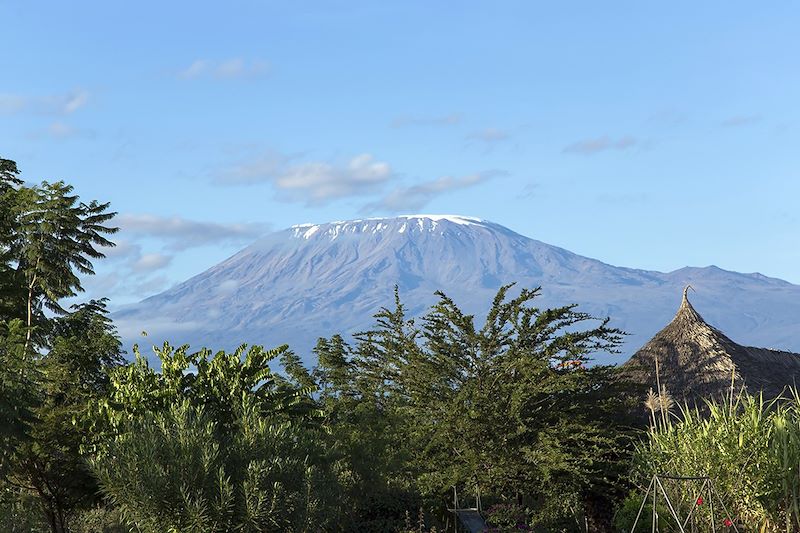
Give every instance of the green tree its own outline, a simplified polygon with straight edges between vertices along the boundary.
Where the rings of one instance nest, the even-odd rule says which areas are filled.
[[[39,396],[37,385],[40,379],[38,369],[30,364],[24,356],[25,328],[21,320],[17,319],[8,323],[0,322],[0,478],[5,478],[13,464],[12,457],[14,450],[29,439],[30,428],[35,419],[34,412]]]
[[[23,292],[21,286],[15,286],[14,264],[11,245],[14,240],[15,217],[17,212],[17,189],[23,182],[18,177],[19,171],[15,162],[10,160],[0,158],[0,320],[9,320],[14,317],[24,319],[22,311]]]
[[[509,298],[510,285],[499,290],[481,327],[444,294],[417,325],[407,315],[396,293],[394,307],[380,310],[375,329],[358,334],[354,349],[335,338],[318,342],[320,367],[315,373],[320,379],[328,413],[346,421],[353,441],[368,434],[383,467],[374,466],[371,472],[359,465],[353,445],[349,466],[357,478],[384,475],[383,486],[409,487],[434,504],[451,498],[453,486],[480,492],[486,500],[513,501],[536,506],[543,514],[531,519],[554,530],[578,510],[597,516],[598,498],[615,488],[610,480],[624,464],[627,436],[618,415],[620,390],[609,367],[588,365],[594,352],[616,350],[623,333],[608,326],[608,319],[582,330],[593,318],[571,306],[542,310],[531,304],[540,290],[522,289],[517,297]]]
[[[48,344],[51,349],[35,361],[40,374],[38,382],[39,395],[37,404],[32,410],[33,419],[29,425],[26,438],[13,447],[8,457],[9,469],[7,479],[10,484],[36,495],[52,532],[59,533],[68,531],[70,521],[80,509],[96,502],[98,487],[82,452],[82,448],[90,448],[95,444],[88,430],[89,410],[93,403],[107,394],[109,385],[108,371],[122,362],[121,346],[114,327],[108,318],[104,300],[73,306],[73,312],[53,320]]]
[[[372,358],[376,347],[367,340],[354,350],[337,334],[330,339],[320,338],[314,350],[319,362],[313,373],[318,382],[320,400],[325,414],[325,426],[330,434],[329,455],[342,488],[340,498],[344,502],[341,529],[352,531],[395,531],[409,509],[417,509],[421,502],[413,480],[406,472],[411,462],[410,449],[406,444],[402,411],[386,403],[394,398],[377,392],[384,379],[367,373],[362,364],[353,360],[357,354],[364,358]],[[372,364],[375,359],[369,359],[367,365]],[[403,321],[397,314],[396,319]]]
[[[30,344],[34,324],[44,323],[43,308],[59,314],[67,313],[58,301],[83,291],[79,275],[94,274],[91,260],[105,257],[97,248],[115,246],[103,236],[116,233],[118,228],[103,225],[117,214],[108,210],[109,204],[95,201],[84,203],[73,192],[73,187],[61,181],[50,183],[46,181],[37,186],[25,186],[18,177],[19,171],[14,161],[0,159],[0,205],[3,213],[0,217],[0,280],[0,295],[3,299],[6,313],[11,313],[10,318],[23,318],[29,329],[25,340]],[[24,301],[24,311],[19,308]]]
[[[29,186],[20,179],[16,162],[0,158],[0,360],[0,411],[2,454],[0,467],[6,499],[19,496],[18,504],[33,494],[43,510],[52,531],[66,531],[70,515],[84,503],[94,498],[96,486],[79,451],[85,443],[82,422],[89,401],[103,394],[108,382],[105,371],[119,361],[119,342],[105,312],[105,301],[93,301],[75,308],[70,314],[59,301],[83,291],[79,275],[93,274],[92,260],[103,257],[98,247],[114,245],[103,236],[118,231],[104,224],[114,216],[106,204],[81,202],[71,186],[60,182]],[[56,314],[47,317],[45,308]]]

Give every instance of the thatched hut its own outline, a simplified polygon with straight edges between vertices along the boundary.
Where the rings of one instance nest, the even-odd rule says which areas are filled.
[[[704,321],[688,300],[688,286],[684,291],[682,303],[674,319],[623,365],[626,375],[635,383],[657,389],[656,370],[658,366],[658,380],[674,400],[693,402],[701,398],[718,397],[733,389],[738,391],[742,386],[752,393],[763,392],[766,398],[772,398],[781,394],[785,387],[800,383],[800,354],[768,349],[742,346],[734,342],[723,333]]]

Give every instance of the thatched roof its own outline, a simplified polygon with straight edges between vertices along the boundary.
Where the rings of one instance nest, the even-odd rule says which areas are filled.
[[[787,385],[800,384],[800,354],[767,349],[741,346],[733,341],[720,331],[704,321],[688,300],[688,286],[684,292],[682,302],[674,319],[623,365],[627,375],[635,382],[656,389],[655,365],[658,359],[660,381],[674,398],[680,400],[695,400],[701,397],[719,396],[730,390],[732,378],[737,390],[743,386],[753,393],[761,391],[769,398],[779,395]]]

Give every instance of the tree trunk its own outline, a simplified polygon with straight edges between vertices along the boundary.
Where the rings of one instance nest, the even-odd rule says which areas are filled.
[[[32,332],[32,312],[33,290],[37,279],[38,273],[34,273],[33,277],[28,286],[27,311],[27,319],[26,323],[27,327],[23,356],[27,356],[27,351],[30,343]],[[40,263],[40,259],[37,259],[35,268],[37,269]]]
[[[587,533],[608,533],[612,531],[612,522],[613,512],[611,508],[611,504],[607,498],[592,492],[586,492],[583,496],[584,513]]]
[[[50,508],[45,511],[50,527],[52,533],[59,533],[57,527],[55,514]]]

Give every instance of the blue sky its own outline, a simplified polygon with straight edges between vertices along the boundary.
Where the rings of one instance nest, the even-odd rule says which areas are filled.
[[[119,214],[120,243],[86,287],[119,303],[141,299],[216,264],[262,233],[300,223],[419,212],[464,214],[490,219],[523,234],[613,264],[666,271],[689,265],[762,273],[800,283],[798,199],[800,195],[800,72],[798,68],[800,5],[786,1],[769,2],[342,2],[16,2],[0,0],[0,155],[17,161],[28,181],[65,179],[85,198],[109,201]]]

